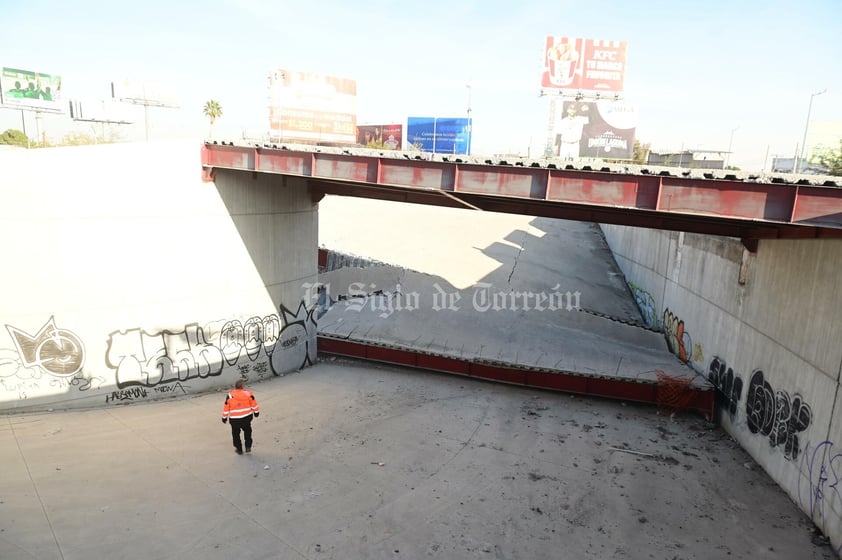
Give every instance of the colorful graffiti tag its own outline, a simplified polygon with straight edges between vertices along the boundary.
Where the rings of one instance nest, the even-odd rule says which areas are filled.
[[[645,325],[651,328],[658,328],[658,315],[653,297],[651,293],[636,285],[634,282],[628,281],[628,285],[632,293]]]
[[[688,363],[692,356],[693,343],[690,335],[685,329],[684,321],[680,319],[667,308],[664,312],[663,317],[664,333],[670,351],[678,357],[683,363]]]

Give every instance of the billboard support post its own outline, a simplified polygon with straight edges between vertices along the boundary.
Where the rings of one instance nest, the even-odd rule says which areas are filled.
[[[31,148],[31,141],[26,132],[25,114],[23,109],[21,109],[21,114],[22,130],[24,134],[27,138],[27,148]]]
[[[149,142],[149,107],[153,106],[164,108],[180,108],[174,91],[168,86],[130,80],[112,81],[112,98],[118,101],[143,106],[144,110],[145,134],[145,140]]]
[[[40,125],[41,117],[40,111],[36,110],[35,112],[36,134],[36,142],[40,143],[41,141],[41,133],[40,129],[41,129]]]

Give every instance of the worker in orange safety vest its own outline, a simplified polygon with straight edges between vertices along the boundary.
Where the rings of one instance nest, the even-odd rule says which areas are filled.
[[[237,379],[234,390],[227,394],[222,411],[222,423],[230,422],[233,443],[236,453],[241,455],[243,451],[243,443],[240,437],[241,429],[245,442],[245,450],[248,454],[253,446],[251,421],[259,416],[259,406],[252,391],[244,388],[244,383],[243,379]]]

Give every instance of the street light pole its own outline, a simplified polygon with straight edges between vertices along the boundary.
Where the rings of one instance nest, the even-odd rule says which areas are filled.
[[[732,148],[734,133],[739,129],[739,125],[732,129],[730,135],[729,143],[728,148],[728,152],[726,156],[725,167],[727,169],[729,165]]]
[[[467,120],[468,120],[467,129],[467,138],[466,155],[470,155],[471,150],[472,130],[471,111],[472,113],[471,100],[472,88],[470,82],[466,86],[468,91]]]
[[[812,105],[814,97],[815,97],[824,93],[828,90],[825,89],[812,93],[810,99],[804,133],[803,139],[802,139],[800,155],[796,163],[793,167],[793,171],[796,173],[803,169],[803,162],[805,158],[807,136],[809,128]]]

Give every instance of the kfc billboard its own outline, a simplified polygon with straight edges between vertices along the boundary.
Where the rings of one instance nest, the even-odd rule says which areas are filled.
[[[269,107],[270,135],[284,141],[294,141],[356,144],[356,81],[351,79],[280,69],[269,74],[270,103]]]
[[[380,125],[367,125],[357,126],[357,144],[366,147],[379,149],[400,150],[402,145],[403,126],[400,124],[384,124]]]
[[[626,63],[627,43],[623,41],[613,41],[547,36],[544,47],[543,68],[541,83],[542,89],[604,92],[618,94],[623,92]]]
[[[620,101],[603,100],[595,102],[569,101],[554,101],[552,106],[554,111],[553,128],[553,155],[566,159],[573,159],[581,157],[608,159],[631,159],[633,155],[633,148],[638,117],[637,107]]]

